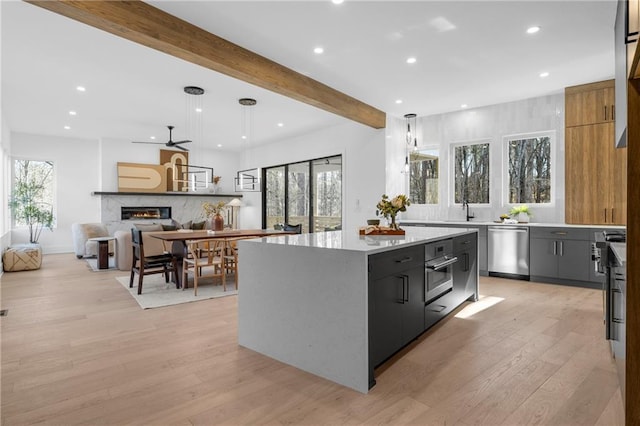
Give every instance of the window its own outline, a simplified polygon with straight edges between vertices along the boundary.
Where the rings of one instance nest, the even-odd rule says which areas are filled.
[[[458,145],[454,146],[454,153],[453,157],[454,165],[454,203],[460,204],[464,202],[481,204],[485,204],[489,203],[489,187],[490,183],[489,164],[489,159],[490,143],[477,143],[475,144]]]
[[[315,232],[341,228],[342,219],[341,213],[342,205],[342,162],[341,156],[330,157],[267,168],[263,169],[263,176],[265,183],[265,189],[263,193],[263,226],[269,229],[286,222],[293,225],[302,224],[302,232]]]
[[[48,225],[53,222],[54,190],[54,178],[53,161],[44,161],[15,159],[13,166],[14,177],[11,198],[13,225],[17,227],[27,226],[30,230],[31,236],[31,241],[36,241],[43,224]]]
[[[535,136],[524,138],[507,138],[508,162],[508,197],[507,202],[512,204],[519,203],[538,204],[551,202],[551,136]]]
[[[424,149],[411,153],[410,158],[410,199],[413,204],[438,204],[439,174],[439,150],[435,148],[433,149]]]

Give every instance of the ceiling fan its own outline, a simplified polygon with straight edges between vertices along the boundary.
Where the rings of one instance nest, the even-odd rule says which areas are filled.
[[[189,151],[188,149],[181,146],[179,145],[181,144],[193,142],[191,140],[173,141],[172,138],[172,131],[174,127],[175,126],[168,125],[170,126],[167,126],[169,130],[169,139],[167,143],[159,142],[137,141],[132,141],[132,143],[158,144],[162,144],[168,147],[174,147],[184,151]]]

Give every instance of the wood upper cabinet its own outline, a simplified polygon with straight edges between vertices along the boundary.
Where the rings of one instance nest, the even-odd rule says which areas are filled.
[[[626,173],[627,167],[626,148],[615,149],[614,144],[614,123],[603,123],[598,124],[570,127],[566,127],[565,140],[565,222],[571,224],[618,225],[626,225]]]
[[[615,121],[615,96],[614,79],[600,82],[577,86],[569,87],[565,89],[565,126],[569,127],[602,123]]]

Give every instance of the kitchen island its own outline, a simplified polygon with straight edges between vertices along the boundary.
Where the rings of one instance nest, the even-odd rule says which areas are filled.
[[[238,342],[243,346],[293,366],[364,393],[374,385],[374,368],[453,310],[466,300],[477,300],[478,293],[477,246],[477,230],[461,228],[408,228],[403,236],[360,236],[357,229],[239,241]],[[424,260],[430,250],[440,251],[440,242],[457,250],[456,262],[441,269],[431,269],[441,275],[447,270],[455,285],[433,299],[425,299],[426,278],[430,270]]]

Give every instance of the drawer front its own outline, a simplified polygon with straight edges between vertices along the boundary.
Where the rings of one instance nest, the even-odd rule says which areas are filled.
[[[370,279],[374,279],[387,276],[392,274],[412,268],[417,266],[422,267],[424,264],[424,245],[417,245],[419,246],[410,247],[377,254],[369,256],[369,271]]]
[[[467,251],[473,248],[475,251],[476,245],[476,234],[471,234],[458,237],[454,238],[453,243],[453,253],[459,253]]]
[[[537,238],[554,239],[558,240],[562,239],[579,240],[591,241],[593,232],[588,228],[572,228],[550,227],[530,227],[530,238]]]

